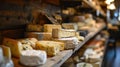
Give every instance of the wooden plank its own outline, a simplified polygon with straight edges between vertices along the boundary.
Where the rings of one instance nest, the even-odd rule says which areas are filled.
[[[39,67],[59,67],[72,55],[73,51],[71,50],[65,50],[63,51],[62,51],[55,56],[53,57],[48,58],[46,63],[44,65],[36,66]],[[11,60],[13,60],[15,67],[26,67],[22,65],[21,66],[18,59],[14,58]]]
[[[63,51],[62,51],[58,54],[55,56],[51,58],[48,58],[47,62],[45,62],[47,63],[42,66],[37,66],[40,67],[59,67],[72,55],[73,51],[71,50],[65,50]]]

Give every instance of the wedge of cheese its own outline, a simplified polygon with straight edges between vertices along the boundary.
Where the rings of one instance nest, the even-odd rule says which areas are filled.
[[[44,27],[44,32],[47,32],[52,33],[52,30],[55,29],[62,29],[61,25],[48,24],[45,24]]]
[[[53,39],[54,41],[63,42],[65,43],[64,46],[65,49],[74,49],[77,45],[79,42],[78,38],[74,37],[69,37],[71,38],[65,38]]]
[[[29,37],[32,38],[37,38],[39,40],[51,40],[52,38],[52,33],[44,32],[26,32],[25,36],[29,38]]]
[[[14,57],[18,57],[19,59],[22,49],[22,45],[19,41],[12,39],[8,38],[4,38],[3,43],[3,45],[10,47],[11,52]]]
[[[52,37],[55,38],[62,38],[75,37],[76,35],[76,31],[74,30],[62,29],[53,29],[52,33]]]
[[[4,56],[5,57],[10,60],[11,58],[11,52],[9,47],[2,45],[0,47],[2,48]]]
[[[39,32],[43,31],[43,26],[35,24],[31,24],[27,25],[27,31],[34,32]]]
[[[26,51],[22,51],[20,58],[20,63],[26,66],[37,66],[41,64],[45,64],[45,63],[47,60],[47,55],[45,51],[37,50],[24,50]]]
[[[57,54],[57,53],[61,51],[59,50],[63,48],[60,48],[60,46],[61,42],[59,45],[57,42],[51,41],[38,41],[36,44],[36,49],[43,50],[45,50],[46,51],[48,56],[53,56]]]

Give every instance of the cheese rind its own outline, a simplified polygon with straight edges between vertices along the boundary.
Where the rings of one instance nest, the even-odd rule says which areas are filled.
[[[53,56],[57,54],[59,51],[60,53],[60,49],[61,49],[59,44],[55,44],[57,43],[53,41],[38,41],[36,44],[36,49],[43,50],[45,50],[46,51],[48,56]]]
[[[76,36],[76,31],[74,30],[61,29],[53,29],[52,33],[52,37],[55,38],[63,38],[72,37]]]
[[[27,66],[34,66],[42,64],[46,64],[45,63],[47,59],[47,56],[45,51],[37,50],[25,50],[27,51],[22,51],[20,58],[20,63]]]
[[[48,24],[45,24],[44,27],[44,32],[47,32],[52,33],[52,30],[55,29],[62,29],[61,25]]]

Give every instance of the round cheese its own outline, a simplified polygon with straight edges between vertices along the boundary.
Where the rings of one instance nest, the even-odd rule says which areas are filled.
[[[45,51],[37,50],[24,50],[26,51],[22,51],[20,58],[20,63],[26,66],[34,66],[42,64],[46,64],[45,63],[47,59],[47,56]]]

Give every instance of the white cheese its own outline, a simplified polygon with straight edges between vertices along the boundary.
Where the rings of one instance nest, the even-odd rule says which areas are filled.
[[[37,50],[25,50],[27,51],[22,51],[20,58],[20,63],[27,66],[34,66],[42,64],[46,64],[45,63],[47,59],[46,52],[45,51]]]

